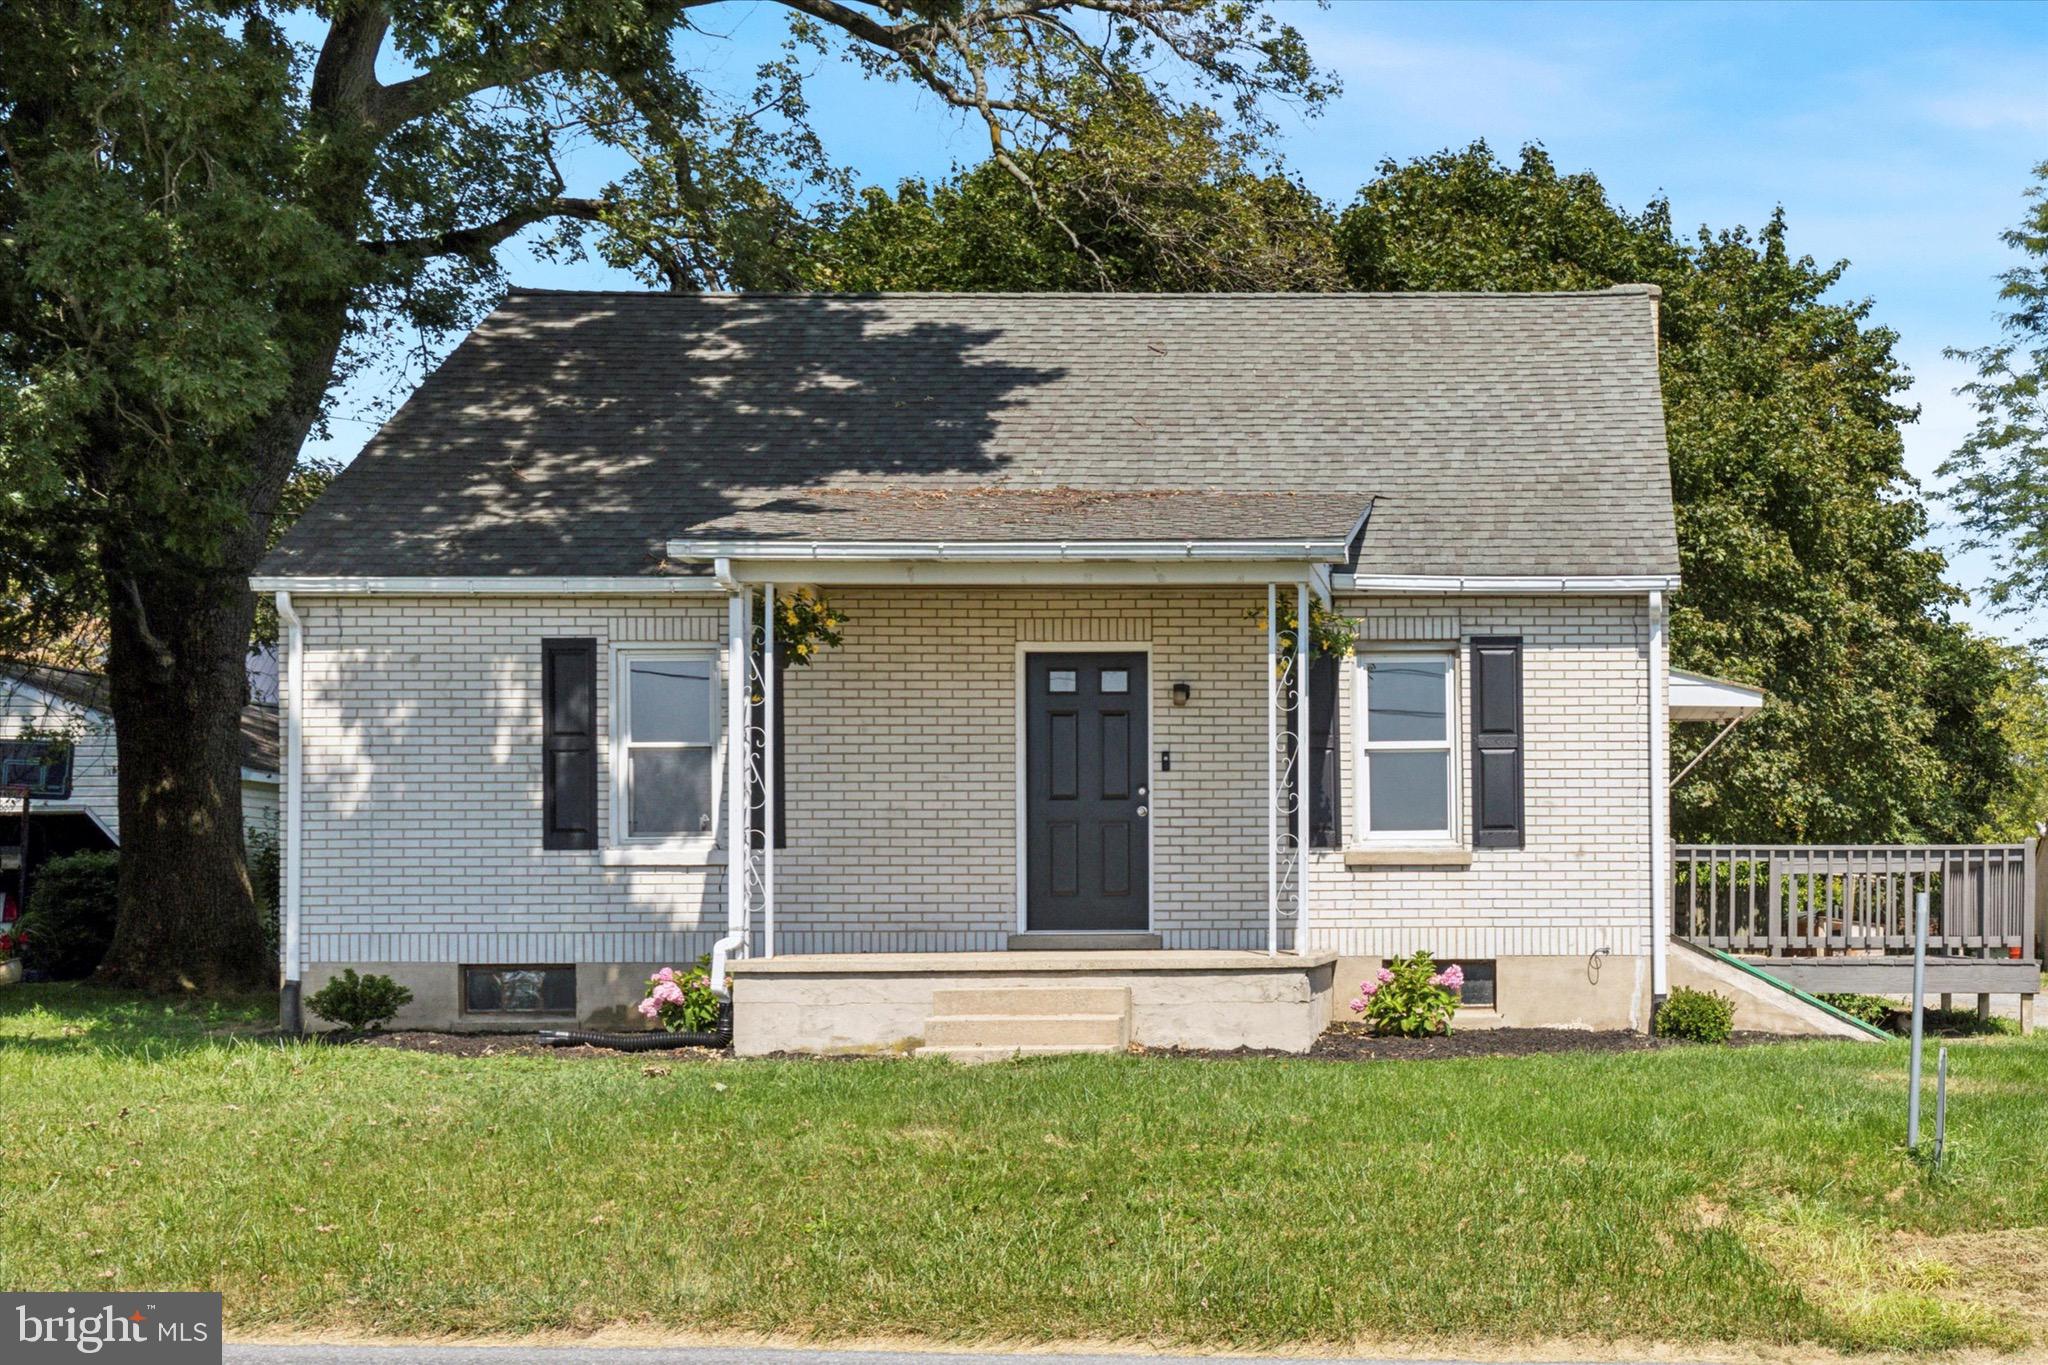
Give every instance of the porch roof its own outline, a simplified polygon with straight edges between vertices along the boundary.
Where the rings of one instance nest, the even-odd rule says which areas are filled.
[[[1282,558],[1337,564],[1348,562],[1353,541],[1369,515],[1371,495],[1356,492],[1222,492],[1175,489],[1102,490],[1071,488],[1036,490],[984,487],[922,491],[826,489],[813,493],[739,497],[733,510],[667,542],[668,557],[682,561],[739,556],[826,558],[926,558],[947,556],[1038,558],[1146,558],[1203,547],[1221,557]]]
[[[1763,708],[1767,694],[1761,689],[1729,680],[1685,670],[1671,669],[1669,673],[1669,713],[1672,721],[1728,721],[1744,718]]]

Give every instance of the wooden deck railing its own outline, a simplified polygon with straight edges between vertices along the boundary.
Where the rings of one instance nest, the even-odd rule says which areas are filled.
[[[1914,898],[1922,889],[1930,895],[1930,953],[1956,956],[2036,959],[2036,846],[2017,843],[1984,845],[1679,845],[1674,848],[1673,926],[1677,936],[1728,952],[1769,957],[1910,954]]]

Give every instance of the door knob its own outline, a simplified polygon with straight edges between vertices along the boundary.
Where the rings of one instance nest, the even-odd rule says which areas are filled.
[[[1138,818],[1145,818],[1148,814],[1148,806],[1141,804],[1136,809],[1136,814]]]

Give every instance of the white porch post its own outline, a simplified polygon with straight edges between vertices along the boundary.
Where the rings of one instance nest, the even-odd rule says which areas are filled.
[[[749,860],[749,794],[748,693],[751,628],[751,589],[737,583],[728,602],[728,633],[726,733],[728,768],[727,780],[726,873],[728,896],[728,934],[743,937],[750,927],[747,884]]]
[[[1311,805],[1309,752],[1311,612],[1309,587],[1305,581],[1297,588],[1297,621],[1294,663],[1295,729],[1293,788],[1295,794],[1296,868],[1297,896],[1296,953],[1306,952],[1309,923],[1310,809]]]
[[[1651,900],[1652,1007],[1668,994],[1668,941],[1670,933],[1669,899],[1672,885],[1668,830],[1669,824],[1668,741],[1666,643],[1666,604],[1663,592],[1652,591],[1648,597],[1647,681],[1648,685],[1648,767]]]
[[[1279,863],[1278,672],[1277,586],[1270,581],[1266,586],[1266,618],[1268,623],[1265,660],[1267,708],[1267,871],[1269,955],[1278,956]]]
[[[764,958],[773,958],[776,950],[775,919],[775,849],[777,833],[776,814],[776,761],[779,738],[776,721],[778,626],[776,588],[772,582],[764,585],[763,600],[764,639],[762,672],[763,678],[763,736],[761,777],[763,792],[763,870]]]

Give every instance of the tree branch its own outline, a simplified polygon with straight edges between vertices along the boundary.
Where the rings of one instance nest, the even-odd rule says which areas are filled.
[[[389,28],[389,13],[381,2],[346,6],[334,18],[316,61],[309,93],[310,106],[316,111],[332,112],[362,108],[381,88],[375,75],[375,62]]]
[[[365,241],[359,245],[376,256],[401,256],[476,255],[490,250],[525,228],[551,218],[571,218],[586,221],[598,221],[602,204],[597,199],[558,195],[515,210],[494,222],[411,237]]]

